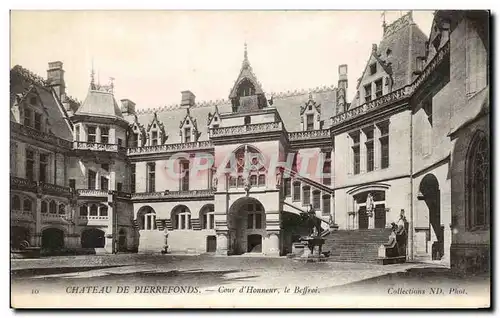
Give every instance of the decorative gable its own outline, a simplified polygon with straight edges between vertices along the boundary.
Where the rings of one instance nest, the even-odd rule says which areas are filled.
[[[44,132],[50,132],[50,128],[49,115],[46,108],[43,103],[37,90],[36,86],[32,84],[23,92],[15,95],[15,101],[11,108],[13,115],[17,122],[34,129]]]
[[[147,142],[149,146],[154,146],[163,144],[168,136],[165,136],[165,131],[164,126],[158,119],[156,111],[152,120],[148,126],[146,131],[147,133]]]
[[[180,130],[179,133],[181,140],[181,142],[192,142],[197,141],[200,135],[199,131],[198,130],[197,123],[196,119],[192,118],[189,108],[187,108],[186,111],[186,115],[182,121],[181,121],[179,126]]]
[[[139,123],[137,115],[134,115],[134,121],[133,123],[129,125],[129,147],[141,147],[146,144],[146,130],[145,130],[143,125]]]
[[[300,107],[300,113],[302,128],[302,130],[316,130],[321,129],[321,104],[317,104],[314,100],[310,92],[309,98],[305,105]]]
[[[220,126],[221,118],[219,112],[217,104],[215,107],[215,111],[213,114],[209,112],[208,114],[207,123],[208,128],[216,128]]]

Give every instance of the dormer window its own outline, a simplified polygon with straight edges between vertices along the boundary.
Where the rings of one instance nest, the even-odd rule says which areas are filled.
[[[189,119],[188,120],[187,118],[186,123],[188,126],[190,122],[189,123]]]
[[[133,133],[132,136],[132,147],[139,147],[139,134],[137,133]]]
[[[24,113],[24,125],[28,127],[31,127],[32,125],[32,110],[28,108],[25,108]]]
[[[34,123],[34,128],[37,130],[42,131],[42,115],[39,113],[35,112]]]
[[[364,93],[365,98],[365,102],[370,102],[372,98],[371,95],[372,94],[371,89],[371,84],[371,83],[364,86],[365,94]]]
[[[314,130],[314,115],[312,114],[308,114],[306,117],[306,129],[307,131]]]
[[[312,105],[309,105],[308,108],[309,111],[313,110],[312,109]]]
[[[154,146],[158,145],[158,133],[157,131],[153,131],[151,137],[151,145]]]
[[[370,75],[373,75],[377,73],[377,65],[378,64],[374,63],[370,65]]]
[[[253,84],[248,80],[245,79],[239,86],[237,95],[240,97],[250,96],[255,95],[255,88]]]
[[[189,143],[187,142],[191,142],[191,129],[189,128],[185,128],[184,133],[184,142]]]
[[[383,95],[382,84],[382,79],[378,79],[380,80],[375,81],[375,97],[378,98],[382,96]]]
[[[215,116],[213,120],[215,121],[213,122],[215,122],[219,121],[218,120],[217,116],[216,118]]]

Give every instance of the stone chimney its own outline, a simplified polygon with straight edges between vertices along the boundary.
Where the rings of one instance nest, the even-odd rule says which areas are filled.
[[[135,114],[135,106],[136,104],[132,101],[128,99],[122,99],[121,102],[121,111],[123,115],[131,115]]]
[[[181,101],[181,107],[185,107],[188,108],[195,105],[195,96],[191,91],[187,90],[181,92],[182,96]]]
[[[348,68],[347,64],[343,64],[338,66],[338,75],[337,100],[337,107],[336,114],[341,113],[346,111],[347,102],[346,100],[347,96],[348,78],[347,76],[348,72]]]
[[[59,98],[65,95],[65,85],[64,76],[63,63],[60,61],[57,61],[48,63],[47,78],[48,85],[53,88]]]

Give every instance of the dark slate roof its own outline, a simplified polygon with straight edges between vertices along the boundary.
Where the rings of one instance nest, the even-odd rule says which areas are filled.
[[[48,87],[46,81],[42,78],[26,69],[16,64],[11,70],[10,75],[10,107],[14,106],[16,95],[25,95],[31,88],[38,94],[47,114],[51,132],[56,136],[68,140],[73,140],[72,132],[67,113],[59,102],[57,97],[52,88]]]
[[[114,97],[112,92],[96,90],[89,89],[87,96],[82,104],[75,113],[75,115],[90,115],[104,117],[116,117],[123,118],[122,113]]]
[[[313,100],[321,106],[321,119],[325,121],[325,128],[329,126],[329,118],[335,115],[336,103],[336,88],[332,87],[322,87],[309,90],[270,94],[267,99],[272,99],[273,104],[267,107],[277,109],[287,131],[301,131],[300,109],[309,99],[309,95],[311,92]],[[157,113],[157,118],[164,126],[167,139],[165,144],[181,143],[179,132],[181,123],[187,115],[187,108],[180,107],[178,104],[174,106],[154,109],[141,110],[137,111],[137,118],[139,123],[147,128],[154,118],[154,113]],[[231,113],[232,109],[230,101],[226,100],[221,100],[213,102],[204,102],[198,103],[190,108],[190,115],[197,123],[198,132],[200,133],[199,141],[208,140],[208,113],[214,114],[217,105],[220,114]],[[135,120],[135,115],[128,115],[124,118],[132,124]]]

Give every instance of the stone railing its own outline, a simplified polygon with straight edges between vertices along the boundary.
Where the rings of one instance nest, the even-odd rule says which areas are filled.
[[[265,123],[237,126],[225,127],[215,128],[210,131],[210,137],[214,137],[233,136],[258,133],[267,132],[275,132],[282,131],[283,127],[281,122],[273,122],[269,123]]]
[[[70,141],[63,139],[51,134],[47,133],[19,124],[20,123],[11,122],[11,131],[15,132],[28,137],[41,141],[60,146],[66,148],[71,149],[72,145]]]
[[[209,149],[213,147],[212,142],[208,140],[206,141],[202,141],[182,143],[170,144],[161,145],[153,146],[148,146],[132,148],[127,148],[127,155],[136,155],[154,153],[175,152],[193,150],[205,149]]]
[[[213,196],[213,190],[209,189],[201,190],[177,191],[152,192],[135,193],[131,194],[131,200],[139,200],[162,199],[166,199],[199,198],[209,197]]]
[[[39,182],[41,188],[43,193],[48,193],[60,195],[70,195],[72,194],[72,190],[71,188],[53,184],[41,182]]]
[[[85,197],[107,197],[108,195],[108,190],[87,189],[78,189],[77,192],[78,196]]]
[[[107,152],[121,152],[125,153],[126,152],[126,148],[122,147],[117,144],[108,144],[89,142],[78,141],[74,141],[73,144],[73,149],[78,150],[104,151]]]
[[[109,216],[90,216],[86,215],[88,216],[79,216],[78,219],[81,220],[109,220]]]
[[[402,87],[402,88],[364,104],[332,117],[332,124],[335,125],[348,120],[359,116],[375,109],[378,109],[403,99],[409,97],[422,85],[441,63],[448,54],[450,53],[449,40],[440,50],[429,64],[425,68],[417,79],[412,84]]]
[[[290,141],[305,140],[315,139],[330,138],[332,132],[328,129],[325,130],[313,130],[309,131],[293,132],[289,133],[288,136]]]
[[[56,220],[67,221],[71,220],[71,214],[67,213],[63,214],[49,213],[43,213],[41,214],[42,220],[47,220],[54,221]]]
[[[11,188],[19,189],[24,190],[29,190],[36,191],[38,186],[36,181],[31,181],[27,179],[16,177],[11,177]]]

